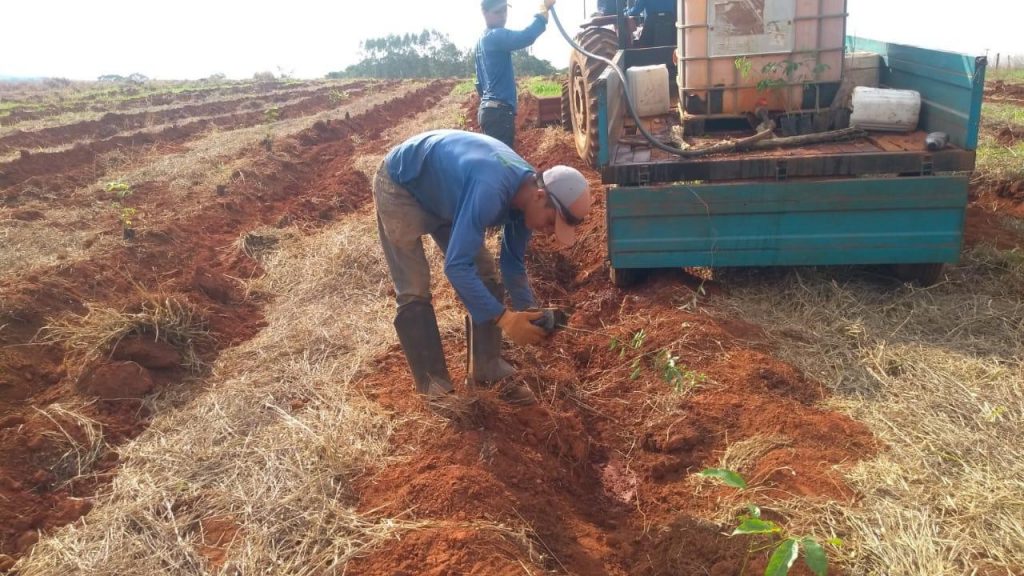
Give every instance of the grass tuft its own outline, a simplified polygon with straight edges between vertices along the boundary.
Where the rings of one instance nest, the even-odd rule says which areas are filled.
[[[124,337],[138,335],[169,343],[181,352],[183,366],[197,372],[201,367],[201,361],[197,354],[196,345],[208,340],[209,336],[203,314],[188,302],[171,297],[149,295],[140,305],[137,312],[127,312],[111,308],[86,304],[87,312],[80,316],[75,315],[52,321],[41,330],[39,341],[50,343],[61,344],[68,350],[67,365],[84,369],[112,351]]]

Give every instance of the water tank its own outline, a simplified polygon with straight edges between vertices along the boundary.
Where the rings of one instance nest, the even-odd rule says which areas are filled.
[[[680,62],[677,79],[681,105],[688,113],[702,115],[739,115],[763,107],[773,110],[793,111],[828,106],[837,91],[842,76],[846,19],[846,0],[678,0],[677,48]]]

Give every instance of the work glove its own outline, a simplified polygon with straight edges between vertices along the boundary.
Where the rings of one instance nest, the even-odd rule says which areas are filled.
[[[518,345],[537,344],[544,340],[547,334],[543,328],[531,323],[543,317],[543,311],[529,311],[519,312],[507,310],[497,319],[497,325],[510,339]]]
[[[538,15],[539,15],[546,19],[548,18],[548,13],[551,7],[555,4],[555,0],[543,0],[543,1],[539,9]]]

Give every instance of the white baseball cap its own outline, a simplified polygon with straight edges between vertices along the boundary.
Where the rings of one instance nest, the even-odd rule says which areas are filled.
[[[587,181],[579,171],[571,167],[560,165],[551,168],[538,175],[538,182],[540,186],[548,195],[556,209],[555,236],[557,241],[565,247],[573,245],[576,234],[576,228],[589,215],[592,201]]]

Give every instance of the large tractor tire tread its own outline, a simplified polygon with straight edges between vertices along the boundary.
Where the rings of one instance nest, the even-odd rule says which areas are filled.
[[[598,101],[595,89],[599,78],[608,65],[603,61],[589,58],[580,52],[574,51],[570,59],[569,76],[569,103],[573,134],[578,154],[585,163],[591,166],[596,166],[599,146],[598,121]],[[612,58],[617,50],[617,38],[613,30],[601,28],[590,28],[580,33],[575,40],[585,51],[608,58]]]
[[[571,89],[569,79],[567,78],[562,82],[561,91],[561,124],[564,130],[571,133],[573,129],[572,120],[571,97]]]

